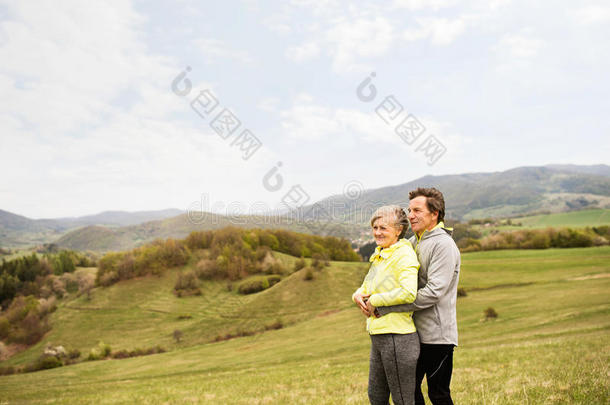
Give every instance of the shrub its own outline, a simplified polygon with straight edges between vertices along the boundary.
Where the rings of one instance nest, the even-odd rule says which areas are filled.
[[[481,241],[478,240],[473,238],[461,238],[457,243],[458,246],[461,252],[469,252],[480,251],[481,249]]]
[[[221,278],[222,274],[220,270],[219,266],[217,266],[216,260],[206,259],[202,259],[197,263],[195,272],[198,278],[204,280],[210,280],[218,278]]]
[[[276,321],[270,324],[266,325],[265,326],[265,330],[275,330],[283,328],[283,323],[281,319],[277,319]]]
[[[281,281],[282,277],[280,275],[276,274],[273,274],[266,277],[266,278],[269,284],[269,288],[270,287],[276,284]]]
[[[68,352],[68,358],[74,360],[74,359],[78,359],[81,355],[81,354],[80,350],[76,349],[70,349]]]
[[[489,307],[484,311],[484,316],[486,321],[487,320],[496,319],[498,316],[498,314],[493,307]]]
[[[41,370],[50,369],[59,367],[63,366],[62,360],[55,356],[46,355],[42,355],[35,361],[25,366],[24,371],[27,372],[33,372]]]
[[[104,359],[110,356],[111,352],[111,348],[109,345],[105,344],[101,341],[98,345],[90,350],[87,360],[91,360],[89,361]]]
[[[174,294],[180,297],[184,296],[201,295],[202,293],[198,285],[198,280],[196,274],[192,271],[187,272],[179,274],[176,282],[174,288]]]
[[[325,267],[330,266],[330,263],[327,256],[323,254],[319,253],[314,253],[312,256],[313,259],[312,264],[313,268],[317,270],[321,270]]]
[[[253,280],[248,280],[244,281],[239,284],[237,289],[238,293],[243,294],[250,294],[262,291],[269,286],[267,282],[265,287],[264,279],[255,279]]]
[[[8,366],[6,367],[0,367],[0,375],[10,375],[14,374],[19,371],[12,366]]]
[[[40,361],[40,369],[49,369],[63,366],[61,359],[56,356],[44,356]]]
[[[259,276],[255,278],[243,281],[239,284],[237,289],[238,293],[243,294],[250,294],[262,291],[268,288],[281,281],[281,276],[273,274],[274,275],[263,276]]]
[[[297,271],[305,267],[306,266],[306,262],[302,256],[301,258],[296,261],[294,265],[294,271]]]
[[[119,280],[118,273],[115,271],[110,271],[100,275],[98,273],[98,281],[97,279],[98,284],[105,287],[109,286],[113,284]]]
[[[10,323],[8,319],[4,316],[0,316],[0,339],[5,339],[9,334]]]
[[[463,288],[458,288],[457,291],[457,297],[466,297],[467,295],[467,293],[465,289]]]
[[[87,272],[80,271],[76,273],[78,286],[78,294],[81,295],[85,294],[90,301],[91,298],[91,291],[95,284],[95,275]]]
[[[123,359],[131,357],[128,351],[123,349],[118,351],[112,352],[111,357],[114,359]]]
[[[313,268],[307,268],[304,273],[303,279],[306,281],[310,281],[314,279],[314,273],[312,269]]]

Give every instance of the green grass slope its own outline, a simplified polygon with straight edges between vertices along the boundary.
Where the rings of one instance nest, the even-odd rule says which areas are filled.
[[[122,282],[107,289],[96,290],[91,301],[80,298],[64,303],[53,316],[54,328],[44,341],[87,349],[100,339],[118,349],[162,344],[173,350],[163,354],[129,359],[91,362],[34,373],[0,377],[1,400],[11,403],[145,403],[239,403],[366,404],[369,339],[364,329],[364,320],[349,298],[366,273],[367,263],[333,263],[307,282],[299,271],[264,292],[241,298],[219,284],[210,284],[201,297],[175,298],[170,292],[176,272],[168,272],[162,277]],[[458,299],[460,347],[456,349],[452,387],[457,404],[569,403],[594,404],[608,403],[610,396],[608,378],[610,359],[610,303],[607,298],[610,285],[610,247],[533,251],[499,251],[464,254],[460,286],[466,288],[469,296]],[[218,333],[233,328],[264,325],[281,317],[289,326],[248,337],[203,344]],[[41,351],[42,344],[9,360],[12,364],[24,363]],[[495,321],[483,321],[483,311],[491,305],[500,315]],[[169,334],[177,327],[184,331],[184,342],[174,345]],[[192,314],[192,319],[178,320],[180,314]]]
[[[562,213],[558,213],[517,218],[512,219],[513,222],[520,222],[523,227],[535,228],[556,227],[570,227],[574,228],[610,225],[610,209],[594,209],[592,210],[586,210]]]

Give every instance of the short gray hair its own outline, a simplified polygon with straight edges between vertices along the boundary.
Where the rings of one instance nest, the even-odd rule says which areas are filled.
[[[397,205],[387,205],[379,208],[374,212],[370,220],[370,224],[372,228],[375,221],[380,218],[389,215],[393,215],[395,220],[393,225],[396,227],[402,227],[399,239],[403,238],[407,231],[408,231],[409,223],[406,212],[405,213],[404,209]]]

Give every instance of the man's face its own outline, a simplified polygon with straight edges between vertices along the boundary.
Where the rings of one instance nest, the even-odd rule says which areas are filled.
[[[408,218],[413,232],[420,236],[425,230],[430,230],[437,224],[438,212],[434,213],[430,212],[427,206],[425,196],[419,196],[409,201]]]

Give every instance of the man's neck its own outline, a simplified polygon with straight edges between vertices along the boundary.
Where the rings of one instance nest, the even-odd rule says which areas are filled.
[[[430,226],[429,229],[425,229],[425,230],[420,232],[416,234],[418,239],[420,239],[426,231],[427,232],[431,231],[436,227],[437,227],[439,223],[437,223],[435,224]]]

